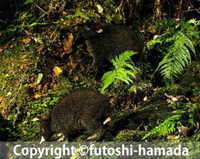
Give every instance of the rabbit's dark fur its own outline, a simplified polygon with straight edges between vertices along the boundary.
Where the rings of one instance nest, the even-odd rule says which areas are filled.
[[[48,140],[55,132],[56,134],[60,133],[64,134],[65,137],[69,139],[69,140],[77,135],[80,131],[85,130],[89,130],[93,132],[98,134],[97,140],[99,140],[103,134],[104,130],[104,126],[103,123],[109,116],[111,112],[111,109],[109,101],[105,96],[98,92],[94,90],[88,89],[80,89],[73,92],[68,95],[64,96],[60,103],[51,110],[46,112],[46,113],[47,114],[42,117],[40,122],[41,136],[43,136],[45,140]]]

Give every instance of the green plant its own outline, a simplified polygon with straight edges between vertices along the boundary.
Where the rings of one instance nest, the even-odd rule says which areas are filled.
[[[125,51],[125,52],[119,55],[119,57],[116,56],[114,61],[114,59],[111,61],[115,69],[111,71],[105,73],[102,78],[103,86],[101,90],[101,94],[102,93],[106,90],[105,89],[109,87],[112,83],[122,81],[128,84],[133,83],[133,80],[130,78],[137,79],[137,75],[139,74],[139,68],[135,67],[133,62],[130,57],[136,54],[136,52],[130,51]]]
[[[30,4],[31,2],[31,4],[35,1],[33,0],[26,0],[24,3],[24,5]]]
[[[194,90],[193,88],[193,93],[197,102],[199,102],[200,98],[199,100],[200,94],[200,89],[199,88],[195,88]]]
[[[164,20],[163,25],[161,24],[158,25],[164,30],[165,30],[165,33],[161,35],[156,39],[152,40],[147,44],[147,48],[150,48],[150,45],[154,44],[158,44],[157,51],[161,54],[158,56],[162,59],[159,64],[155,71],[155,72],[159,70],[165,79],[165,82],[167,86],[168,86],[174,83],[177,78],[179,77],[186,67],[186,66],[190,64],[191,60],[191,53],[193,53],[195,57],[195,55],[196,55],[194,47],[199,41],[199,32],[197,28],[200,24],[200,21],[191,20],[188,22],[173,22]]]
[[[172,133],[176,132],[179,127],[183,126],[183,124],[186,124],[190,126],[194,126],[194,114],[196,106],[196,104],[187,103],[186,105],[178,102],[175,106],[177,108],[179,108],[175,111],[171,113],[175,114],[169,117],[162,123],[156,127],[154,128],[143,137],[142,140],[146,139],[148,137],[153,134],[157,133],[161,136],[165,136],[171,133]]]
[[[159,133],[159,135],[163,135],[164,136],[170,133],[176,132],[175,131],[177,126],[180,126],[181,124],[179,120],[180,120],[181,115],[175,115],[171,116],[158,126],[154,128],[142,138],[142,140],[146,139],[149,136],[156,133]]]
[[[91,19],[84,14],[80,12],[81,13],[77,13],[73,15],[67,15],[66,17],[67,19],[79,17],[84,18],[88,20]]]

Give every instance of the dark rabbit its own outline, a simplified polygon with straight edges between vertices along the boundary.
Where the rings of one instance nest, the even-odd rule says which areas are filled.
[[[136,29],[131,29],[127,27],[116,25],[118,26],[108,26],[102,27],[98,26],[84,27],[84,30],[83,35],[86,41],[86,44],[89,52],[93,57],[93,65],[94,67],[97,71],[100,76],[112,66],[111,64],[111,60],[115,58],[115,57],[128,50],[131,50],[137,52],[141,52],[143,49],[144,42],[144,38],[142,34]]]
[[[40,126],[42,141],[50,139],[55,132],[56,134],[61,133],[69,140],[74,137],[76,137],[79,132],[83,130],[90,130],[96,134],[95,140],[100,140],[104,132],[104,126],[103,122],[110,116],[111,110],[109,100],[105,96],[94,90],[88,89],[80,89],[73,92],[68,95],[64,96],[60,103],[51,110],[46,112],[46,113],[42,118],[41,116]]]

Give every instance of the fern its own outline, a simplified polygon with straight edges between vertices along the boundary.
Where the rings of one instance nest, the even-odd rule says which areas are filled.
[[[172,29],[166,33],[160,36],[155,42],[155,43],[159,43],[161,44],[160,49],[164,55],[163,59],[162,60],[159,64],[155,72],[159,70],[163,76],[166,80],[166,85],[171,85],[182,73],[185,69],[185,67],[191,63],[191,53],[193,53],[195,57],[196,55],[194,47],[195,39],[199,39],[199,33],[196,28],[200,23],[200,22],[194,24],[196,25],[192,25],[188,23],[183,23],[182,21],[182,23],[175,26],[174,25],[174,29]]]
[[[174,115],[172,116],[171,116],[163,122],[163,123],[158,126],[154,128],[142,138],[142,140],[146,139],[148,137],[153,134],[158,133],[159,133],[160,136],[166,136],[167,134],[175,132],[177,125],[181,125],[180,121],[179,120],[181,116],[182,115]]]
[[[184,34],[180,31],[173,36],[177,37],[175,38],[176,42],[169,48],[169,51],[162,61],[160,63],[157,69],[160,68],[161,74],[167,79],[167,83],[172,84],[170,83],[174,83],[174,79],[175,79],[183,72],[185,67],[189,64],[190,64],[191,60],[190,50],[195,54],[194,46],[193,45],[191,40]]]
[[[114,59],[111,61],[113,65],[116,68],[112,71],[110,71],[104,74],[102,78],[103,86],[101,90],[101,92],[102,94],[105,90],[107,88],[113,83],[116,81],[122,81],[128,84],[133,83],[132,78],[135,79],[137,79],[137,76],[139,72],[139,68],[135,67],[133,62],[132,61],[130,57],[137,53],[132,51],[131,51],[127,51],[119,55],[119,57],[116,56],[114,61]]]
[[[186,126],[191,127],[189,126],[193,127],[195,122],[194,115],[195,117],[195,110],[197,109],[197,105],[195,102],[194,104],[190,103],[185,104],[180,102],[179,104],[179,102],[175,105],[173,105],[173,107],[180,108],[173,112],[175,114],[168,118],[162,123],[156,127],[154,128],[143,137],[142,140],[146,139],[148,137],[153,134],[157,133],[161,136],[165,136],[176,131],[178,127],[182,126],[182,123],[189,124]]]

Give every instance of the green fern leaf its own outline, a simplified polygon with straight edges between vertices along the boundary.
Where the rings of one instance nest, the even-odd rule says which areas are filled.
[[[120,68],[117,72],[116,77],[114,78],[119,79],[120,79],[120,80],[125,82],[125,83],[129,84],[129,82],[133,82],[132,81],[128,75],[127,72],[128,71],[123,68]]]
[[[182,123],[179,123],[179,121],[181,117],[181,115],[179,114],[171,116],[168,118],[162,123],[158,126],[154,128],[143,137],[142,140],[146,139],[148,137],[153,134],[158,133],[159,133],[160,136],[165,136],[169,134],[170,133],[171,133],[175,132],[176,128],[176,126],[180,125]]]
[[[199,32],[198,28],[200,24],[200,21],[197,21],[193,19],[188,22],[175,22],[164,19],[163,19],[162,23],[157,23],[157,26],[153,26],[158,28],[158,30],[162,30],[167,29],[167,30],[168,31],[161,35],[156,39],[156,43],[155,40],[152,40],[147,43],[147,48],[149,49],[150,48],[152,44],[159,44],[158,47],[154,47],[156,48],[158,52],[160,52],[159,58],[161,57],[162,59],[158,65],[154,73],[158,71],[160,71],[162,75],[166,81],[166,84],[169,85],[173,83],[182,73],[185,69],[191,62],[191,54],[193,54],[196,58],[196,54],[194,46],[200,42],[199,39]]]
[[[193,46],[192,42],[183,32],[179,31],[180,32],[175,33],[172,38],[167,39],[166,42],[171,42],[172,39],[176,39],[169,49],[168,52],[163,59],[159,64],[156,70],[156,71],[159,69],[161,73],[164,77],[168,83],[169,85],[173,83],[176,78],[182,73],[187,65],[191,63],[191,59],[190,50],[195,54],[194,46]]]
[[[108,71],[110,72],[105,73],[102,78],[102,80],[104,84],[101,90],[101,93],[103,93],[107,87],[113,83],[115,78],[114,79],[115,74],[114,70],[112,73],[112,71]]]
[[[102,93],[104,92],[106,88],[110,86],[110,85],[116,81],[121,81],[126,83],[127,84],[133,83],[133,80],[131,79],[135,79],[136,80],[139,73],[139,68],[135,67],[133,62],[132,61],[130,57],[137,53],[136,52],[130,51],[125,51],[125,52],[119,55],[119,57],[116,56],[115,59],[110,60],[115,68],[113,71],[110,71],[104,74],[102,78],[103,86],[101,92]]]

